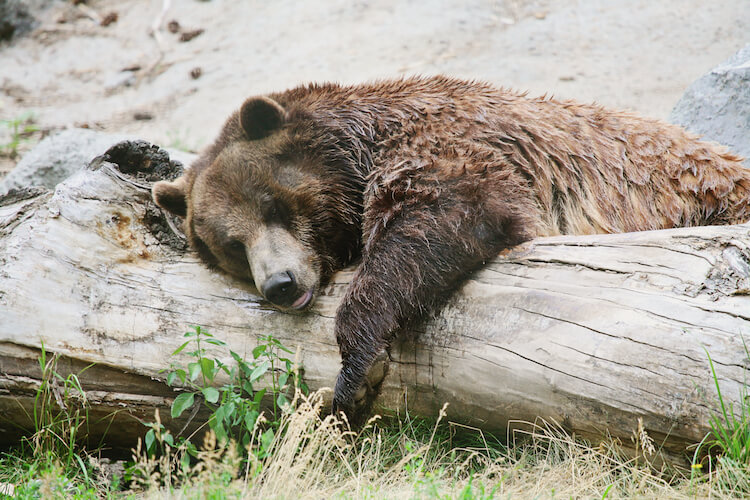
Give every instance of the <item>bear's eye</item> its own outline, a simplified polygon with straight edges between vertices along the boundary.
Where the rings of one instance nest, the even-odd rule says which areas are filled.
[[[210,266],[214,266],[218,263],[217,259],[211,251],[207,244],[203,240],[196,236],[194,236],[192,242],[195,249],[203,260]]]
[[[239,240],[235,239],[229,242],[226,246],[227,252],[231,254],[238,254],[245,255],[245,246],[243,242]]]

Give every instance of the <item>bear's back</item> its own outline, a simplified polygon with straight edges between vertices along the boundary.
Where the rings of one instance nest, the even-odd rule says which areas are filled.
[[[470,156],[491,157],[496,168],[510,171],[529,186],[538,209],[535,235],[576,234],[635,231],[701,224],[745,222],[749,217],[750,176],[738,157],[715,144],[703,142],[676,126],[626,112],[609,110],[598,105],[556,100],[548,97],[535,98],[487,84],[444,77],[434,77],[384,81],[347,87],[330,84],[302,87],[273,96],[294,113],[302,112],[357,137],[356,147],[369,149],[356,157],[372,157],[372,164],[365,170],[375,170],[374,178],[391,178],[393,186],[399,182],[399,168],[404,182],[418,183],[425,179],[419,168],[404,169],[403,158],[421,158],[422,165],[445,156],[457,148],[472,151]],[[445,175],[454,175],[450,167],[442,166]]]

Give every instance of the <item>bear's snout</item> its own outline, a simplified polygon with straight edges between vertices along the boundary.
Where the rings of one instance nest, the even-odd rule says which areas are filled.
[[[284,271],[272,275],[264,282],[261,288],[262,293],[266,299],[275,304],[281,306],[289,306],[297,297],[297,283],[291,271]]]
[[[315,266],[315,256],[310,248],[306,246],[294,235],[286,229],[273,225],[261,225],[256,231],[253,241],[245,246],[246,258],[256,287],[266,300],[283,309],[303,310],[312,302],[320,280],[320,275]]]

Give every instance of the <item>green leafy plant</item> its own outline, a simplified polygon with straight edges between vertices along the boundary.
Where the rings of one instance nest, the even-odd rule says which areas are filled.
[[[0,145],[0,152],[5,155],[13,159],[17,157],[19,148],[21,144],[30,140],[32,135],[40,130],[34,123],[34,118],[33,113],[29,112],[21,115],[13,119],[9,120],[0,121],[0,125],[8,130],[10,137],[9,141]]]
[[[266,428],[260,436],[260,454],[264,453],[279,427],[281,412],[289,410],[295,388],[307,393],[308,389],[303,381],[299,367],[288,355],[294,353],[271,335],[261,336],[257,346],[252,350],[253,361],[247,361],[234,351],[228,350],[233,363],[227,364],[219,357],[209,355],[207,346],[223,348],[227,345],[199,326],[195,326],[183,336],[188,339],[174,351],[173,355],[183,353],[194,359],[185,366],[173,362],[167,372],[167,383],[171,386],[178,382],[189,390],[176,397],[171,408],[171,416],[176,419],[200,401],[212,412],[208,424],[220,443],[226,444],[230,440],[234,440],[243,447],[247,447],[252,439],[263,408],[264,401],[270,401],[271,416],[263,421]],[[174,441],[165,430],[153,428],[146,434],[145,443],[149,451],[155,451],[157,433],[162,433],[167,445],[174,446]],[[188,450],[193,454],[194,447],[189,445]]]
[[[178,484],[187,485],[195,479],[196,471],[210,454],[212,463],[222,463],[231,469],[236,466],[236,459],[246,464],[246,475],[252,475],[257,463],[273,454],[274,440],[284,432],[284,417],[293,413],[297,396],[309,393],[297,363],[287,356],[294,353],[271,335],[259,337],[258,344],[252,351],[253,360],[248,361],[234,351],[227,349],[226,343],[199,326],[193,326],[184,336],[186,340],[173,352],[173,356],[181,354],[193,359],[187,363],[172,362],[169,369],[165,369],[167,383],[171,386],[178,385],[187,390],[176,397],[171,406],[171,416],[176,419],[191,409],[196,413],[201,404],[211,411],[207,422],[209,430],[205,435],[201,450],[191,441],[194,436],[175,436],[162,424],[158,411],[153,422],[146,424],[149,428],[143,442],[139,441],[126,476],[136,490]],[[227,481],[237,473],[227,475]]]

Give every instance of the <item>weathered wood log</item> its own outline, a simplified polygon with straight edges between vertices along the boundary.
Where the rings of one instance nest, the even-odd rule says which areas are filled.
[[[378,402],[389,408],[407,407],[412,413],[435,416],[446,401],[450,419],[497,432],[507,429],[509,420],[554,419],[570,431],[595,440],[608,434],[627,443],[640,418],[655,443],[678,455],[703,438],[717,397],[706,353],[712,357],[724,397],[737,403],[748,362],[741,335],[750,332],[750,225],[680,229],[627,234],[537,239],[505,253],[469,279],[441,312],[393,346],[391,367]],[[173,235],[149,197],[148,184],[122,173],[111,163],[96,161],[54,190],[3,199],[0,209],[0,442],[15,439],[21,427],[30,427],[28,413],[40,376],[37,359],[41,348],[63,355],[61,367],[74,372],[95,362],[81,377],[91,403],[89,432],[96,437],[113,418],[116,424],[108,427],[108,442],[130,446],[143,428],[132,416],[150,418],[158,407],[165,421],[174,392],[161,381],[172,351],[181,343],[188,325],[202,325],[238,352],[249,356],[258,335],[271,333],[292,349],[298,345],[310,388],[331,387],[341,364],[333,330],[333,315],[352,274],[348,271],[337,274],[307,315],[278,313],[257,297],[251,287],[205,268]],[[116,416],[98,421],[115,409]]]

